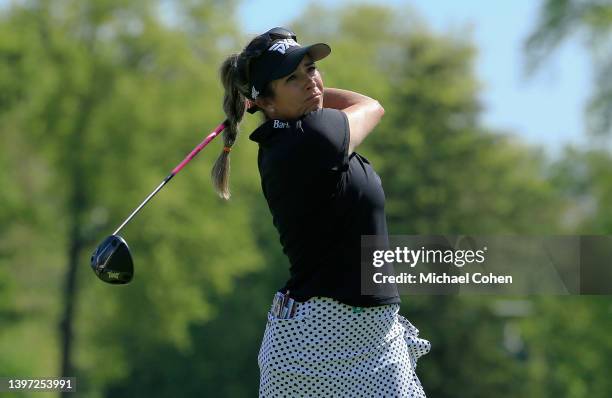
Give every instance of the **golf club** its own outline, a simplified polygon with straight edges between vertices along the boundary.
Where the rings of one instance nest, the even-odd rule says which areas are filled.
[[[112,284],[126,284],[132,280],[134,272],[133,261],[127,242],[118,234],[121,230],[145,205],[169,181],[207,145],[213,139],[222,132],[229,122],[226,120],[219,125],[197,146],[192,151],[182,162],[175,167],[172,171],[157,187],[129,216],[118,228],[99,245],[93,253],[91,259],[91,266],[95,274],[103,281]]]

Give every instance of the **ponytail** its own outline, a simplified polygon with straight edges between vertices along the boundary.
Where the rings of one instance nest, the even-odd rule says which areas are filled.
[[[244,115],[247,103],[245,97],[241,91],[241,86],[245,86],[238,65],[238,61],[241,54],[232,54],[223,62],[220,68],[220,77],[225,91],[223,102],[223,108],[227,118],[227,126],[223,132],[224,148],[222,152],[217,159],[211,171],[211,176],[214,187],[219,196],[227,201],[230,197],[229,184],[230,162],[229,153],[237,138],[239,125]]]

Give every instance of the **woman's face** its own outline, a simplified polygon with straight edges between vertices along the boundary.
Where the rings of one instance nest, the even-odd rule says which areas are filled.
[[[294,120],[299,118],[309,112],[322,108],[323,102],[323,82],[320,74],[310,56],[306,55],[293,73],[275,80],[271,82],[271,86],[274,93],[274,98],[270,98],[262,99],[263,104],[260,105],[270,119],[275,119]]]

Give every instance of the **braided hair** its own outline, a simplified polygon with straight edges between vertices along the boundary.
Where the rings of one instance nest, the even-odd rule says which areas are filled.
[[[220,197],[226,200],[230,199],[229,184],[230,162],[229,153],[237,138],[240,124],[249,105],[248,113],[253,113],[260,110],[250,99],[248,76],[249,61],[259,55],[254,49],[268,46],[269,38],[261,35],[254,38],[245,48],[242,52],[233,54],[227,57],[222,64],[219,71],[221,81],[225,91],[223,101],[223,108],[226,115],[227,125],[223,132],[224,148],[214,164],[211,174],[213,185]],[[273,98],[274,94],[270,83],[268,83],[257,97]],[[268,117],[262,111],[264,120]]]

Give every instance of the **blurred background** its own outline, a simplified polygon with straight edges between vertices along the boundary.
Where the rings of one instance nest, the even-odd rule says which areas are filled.
[[[302,43],[324,41],[332,45],[333,55],[319,63],[326,86],[350,89],[378,99],[387,110],[383,121],[359,151],[369,158],[384,182],[390,234],[612,234],[612,129],[612,4],[601,0],[440,1],[308,2],[185,0],[0,0],[0,376],[30,377],[77,376],[79,393],[66,396],[99,397],[253,397],[258,393],[257,355],[273,293],[288,278],[288,267],[262,193],[256,164],[257,146],[247,136],[259,123],[259,116],[247,116],[231,157],[231,201],[225,202],[215,195],[208,175],[223,143],[216,139],[123,230],[135,260],[136,278],[127,286],[104,285],[90,270],[89,257],[94,249],[223,117],[218,67],[226,56],[241,49],[253,36],[279,24],[293,29]],[[417,371],[429,397],[612,397],[612,300],[607,296],[404,296],[401,311],[433,345],[431,352],[420,359]],[[60,396],[52,393],[25,393],[12,396]]]

